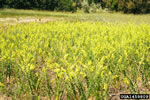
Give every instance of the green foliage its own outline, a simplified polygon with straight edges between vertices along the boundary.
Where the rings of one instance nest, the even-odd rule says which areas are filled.
[[[58,10],[64,11],[63,10],[67,11],[71,11],[76,8],[73,8],[73,1],[71,0],[57,0],[57,5],[55,9]]]
[[[25,9],[37,9],[52,10],[56,9],[58,10],[62,10],[69,11],[73,10],[73,5],[72,7],[73,1],[71,0],[1,0],[0,3],[0,8],[10,8]]]
[[[123,11],[125,13],[149,13],[150,11],[150,4],[149,0],[103,0],[103,1],[105,5],[104,6],[112,10],[121,11]]]
[[[125,6],[125,12],[129,13],[127,12],[132,13],[132,12],[135,13],[145,13],[149,12],[150,8],[148,6],[149,2],[148,4],[148,0],[138,0],[134,1],[130,0],[127,2],[126,3],[127,6]]]

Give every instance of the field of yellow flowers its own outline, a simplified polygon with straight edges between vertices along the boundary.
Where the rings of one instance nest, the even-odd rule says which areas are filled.
[[[114,93],[148,93],[150,90],[150,24],[141,24],[139,25],[127,23],[129,24],[102,23],[100,22],[81,22],[79,21],[75,22],[59,21],[61,22],[38,23],[20,24],[4,26],[1,26],[0,31],[0,94],[9,97],[16,99],[26,97],[46,97],[50,99],[63,100],[105,100],[109,100]]]

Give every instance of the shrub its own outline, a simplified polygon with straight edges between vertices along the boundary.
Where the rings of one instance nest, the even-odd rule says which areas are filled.
[[[82,3],[82,8],[85,13],[89,13],[90,11],[89,12],[90,8],[90,5],[89,7],[88,1],[84,0]]]
[[[96,5],[96,3],[92,3],[90,6],[90,12],[93,13],[97,13],[102,12],[102,9],[101,4],[97,3]]]

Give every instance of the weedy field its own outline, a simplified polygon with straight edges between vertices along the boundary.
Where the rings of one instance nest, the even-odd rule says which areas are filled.
[[[7,9],[0,9],[0,24],[6,25],[10,24],[34,22],[44,22],[65,20],[73,22],[76,21],[88,21],[93,22],[98,21],[106,23],[129,23],[142,24],[140,23],[150,24],[150,14],[137,15],[131,14],[122,14],[120,11],[119,13],[115,12],[111,12],[111,13],[103,11],[100,13],[89,13],[91,14],[84,13],[80,11],[76,12],[77,13],[65,12],[57,12],[47,11],[29,10],[25,10]]]
[[[36,23],[20,24],[4,26],[1,26],[0,31],[0,94],[7,97],[11,97],[14,99],[28,99],[32,97],[32,99],[36,99],[41,98],[45,99],[68,100],[106,100],[113,99],[113,96],[117,96],[121,93],[150,93],[150,24],[122,24],[95,22],[88,22],[78,21],[74,22],[64,21],[54,21],[56,22],[42,23]]]

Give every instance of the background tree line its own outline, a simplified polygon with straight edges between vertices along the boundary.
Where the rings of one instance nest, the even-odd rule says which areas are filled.
[[[150,11],[150,0],[103,0],[104,4],[104,6],[112,10],[119,11],[123,11],[125,13],[149,13]]]
[[[77,8],[82,9],[84,9],[85,12],[90,12],[89,10],[92,6],[94,12],[94,9],[98,9],[100,8],[104,9],[106,8],[110,10],[121,11],[123,11],[125,13],[149,13],[150,11],[150,0],[0,0],[0,8],[8,8],[25,9],[35,9],[44,10],[48,10],[69,11],[73,11],[73,12],[77,10]]]

